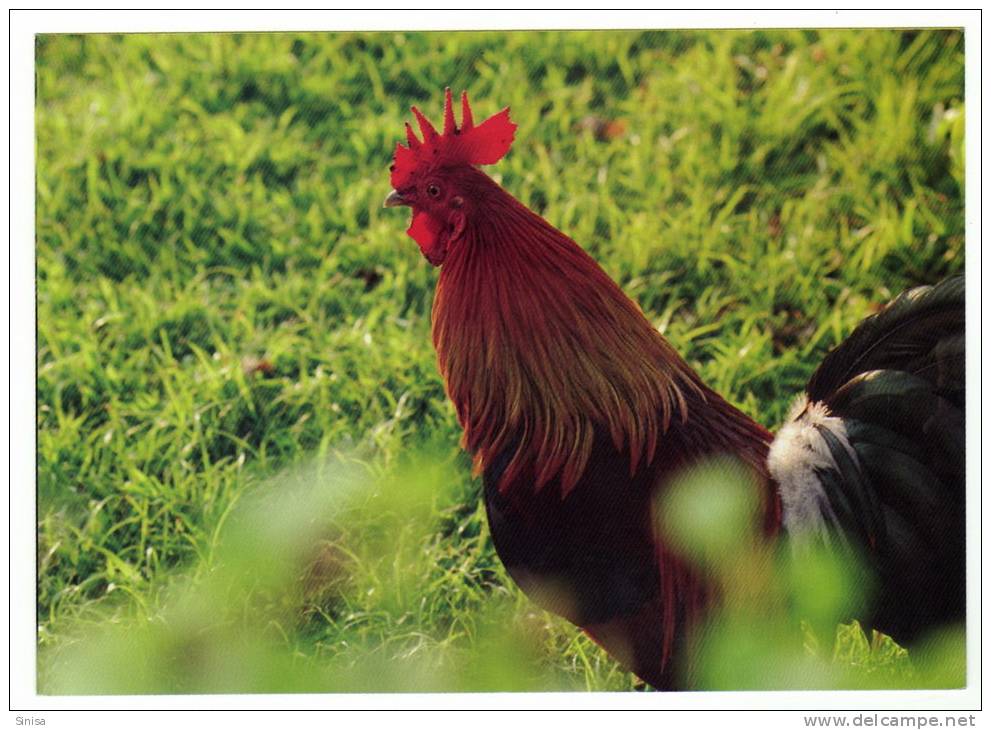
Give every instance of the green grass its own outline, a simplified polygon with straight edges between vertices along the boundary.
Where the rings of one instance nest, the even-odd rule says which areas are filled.
[[[242,691],[438,689],[631,689],[636,682],[568,624],[531,606],[508,579],[495,555],[429,341],[429,311],[436,274],[405,235],[406,215],[382,209],[391,155],[412,102],[439,119],[443,87],[468,88],[479,119],[509,104],[519,128],[511,154],[490,171],[511,192],[588,249],[714,388],[773,428],[822,356],[872,310],[906,287],[963,270],[963,38],[961,32],[850,31],[42,36],[37,40],[38,486],[38,617],[41,691]],[[842,681],[863,687],[895,654],[842,629],[838,664],[867,668]]]

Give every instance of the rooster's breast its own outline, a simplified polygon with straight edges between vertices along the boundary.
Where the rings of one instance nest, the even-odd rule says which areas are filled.
[[[497,485],[513,450],[507,450],[485,473],[485,503],[494,546],[509,574],[532,599],[545,609],[560,614],[580,627],[635,613],[658,593],[660,585],[651,521],[651,496],[656,470],[641,469],[632,479],[629,475],[629,457],[615,450],[607,439],[598,438],[582,478],[565,497],[556,479],[536,491],[526,468],[521,478],[500,492]]]

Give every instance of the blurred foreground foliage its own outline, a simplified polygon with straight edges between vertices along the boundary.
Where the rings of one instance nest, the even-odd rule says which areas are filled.
[[[491,172],[514,194],[588,249],[712,386],[769,427],[777,423],[821,357],[864,316],[903,288],[963,270],[963,35],[953,30],[631,32],[47,35],[37,37],[38,609],[41,685],[45,691],[229,691],[297,687],[347,688],[345,665],[362,689],[436,687],[632,689],[636,682],[568,624],[534,610],[507,580],[492,550],[466,461],[457,451],[458,427],[435,369],[428,315],[436,276],[402,232],[407,222],[380,205],[389,188],[387,166],[412,102],[438,117],[443,86],[469,89],[479,118],[509,104],[520,127],[513,151]],[[300,572],[276,539],[295,540],[296,498],[314,515],[330,515],[317,490],[282,496],[307,464],[343,464],[326,477],[327,500],[358,478],[370,509],[335,504],[322,533],[306,543],[318,575],[336,575],[327,602],[297,585]],[[403,501],[413,462],[423,444],[446,472],[422,503]],[[233,518],[251,521],[253,498],[267,505],[271,531],[239,544],[241,567],[233,566]],[[838,651],[856,665],[887,652],[850,628]],[[499,640],[527,636],[520,659]],[[267,585],[257,591],[239,581],[250,573]]]
[[[450,500],[455,474],[440,452],[425,451],[396,471],[374,477],[358,464],[319,463],[278,474],[246,494],[225,519],[209,559],[163,584],[150,602],[76,625],[60,648],[42,654],[40,681],[43,692],[62,694],[529,691],[582,690],[605,677],[616,690],[632,681],[578,635],[563,646],[559,622],[526,606],[477,540],[466,540],[439,565],[432,554],[479,515],[456,527]],[[752,486],[739,481],[742,471],[731,462],[716,461],[689,472],[664,496],[657,513],[675,548],[691,556],[717,577],[725,603],[696,639],[695,685],[700,689],[948,688],[964,684],[964,636],[955,629],[923,641],[913,655],[877,632],[868,640],[858,623],[842,624],[869,594],[856,569],[829,555],[775,555],[761,544]],[[721,505],[716,515],[697,507],[700,503]],[[556,651],[572,661],[547,661]],[[432,591],[437,583],[461,590]]]
[[[210,558],[156,589],[152,602],[81,622],[67,633],[75,637],[42,657],[42,687],[53,693],[340,692],[584,689],[586,671],[596,671],[620,687],[629,680],[603,656],[587,656],[591,643],[582,638],[565,636],[554,619],[533,609],[510,585],[491,551],[480,538],[482,517],[477,508],[464,506],[454,465],[443,453],[431,449],[403,462],[401,468],[375,476],[361,463],[324,462],[291,470],[266,480],[245,494],[223,522]],[[567,648],[562,642],[579,644],[571,667],[547,666],[546,654]]]

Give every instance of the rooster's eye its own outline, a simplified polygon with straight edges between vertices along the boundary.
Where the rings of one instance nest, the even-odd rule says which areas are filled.
[[[426,189],[427,194],[433,198],[437,198],[440,194],[440,188],[435,184],[429,184]]]

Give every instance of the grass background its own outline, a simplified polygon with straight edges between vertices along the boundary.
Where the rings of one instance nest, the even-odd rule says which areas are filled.
[[[823,355],[869,313],[905,287],[963,271],[963,35],[956,31],[780,31],[38,36],[37,43],[38,578],[39,684],[41,691],[141,692],[545,688],[630,689],[636,682],[565,622],[535,609],[508,580],[494,552],[429,343],[429,311],[436,274],[405,235],[406,214],[382,209],[391,155],[412,102],[439,120],[443,87],[469,90],[478,119],[509,105],[519,128],[513,150],[489,172],[516,196],[588,249],[709,383],[762,423],[774,428]],[[866,666],[856,683],[895,663],[895,676],[911,677],[899,652],[850,632],[835,664]]]

